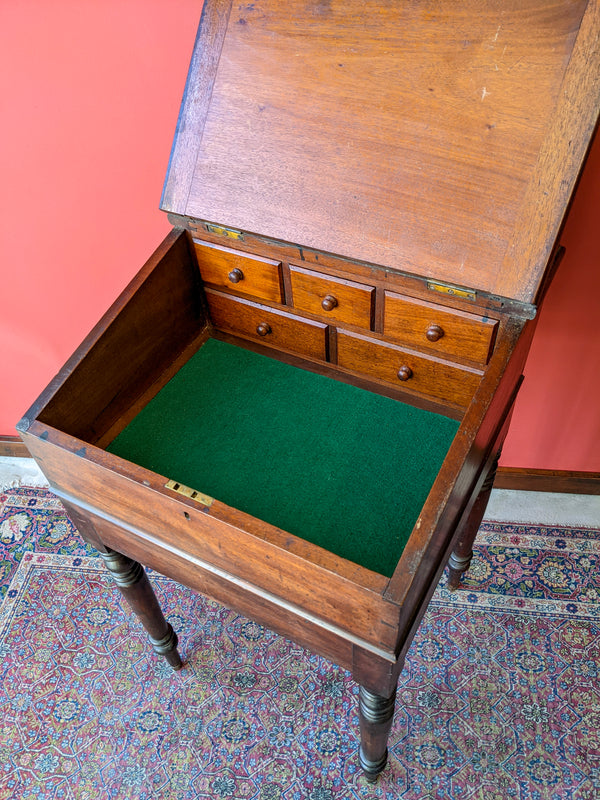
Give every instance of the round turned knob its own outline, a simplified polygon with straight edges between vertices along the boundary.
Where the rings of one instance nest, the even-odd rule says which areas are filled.
[[[243,280],[244,279],[244,275],[241,269],[235,267],[230,273],[229,271],[228,277],[229,281],[235,284]]]
[[[432,324],[427,330],[425,335],[428,341],[433,342],[437,341],[444,336],[444,330],[440,326],[436,324]]]
[[[256,330],[258,335],[262,337],[266,336],[271,333],[272,330],[269,324],[264,322],[257,325]]]
[[[323,309],[326,311],[330,311],[334,309],[338,305],[338,301],[334,296],[330,295],[326,295],[321,304]]]
[[[408,381],[413,375],[412,369],[406,365],[403,365],[399,370],[397,374],[398,379],[402,381]]]

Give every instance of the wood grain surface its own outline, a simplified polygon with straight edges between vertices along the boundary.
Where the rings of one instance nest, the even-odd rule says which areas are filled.
[[[387,292],[385,298],[384,327],[384,335],[394,341],[418,348],[430,348],[441,356],[457,357],[485,364],[488,360],[498,322],[485,316],[454,310],[406,296]],[[431,328],[436,328],[438,338],[431,340],[427,335]]]
[[[446,400],[466,407],[471,400],[482,378],[482,371],[456,365],[434,356],[429,356],[379,340],[375,340],[349,331],[339,330],[337,337],[338,364],[343,367],[396,384],[400,381],[406,389]],[[403,367],[405,371],[399,375]]]
[[[250,256],[242,252],[195,241],[194,249],[203,281],[218,288],[277,303],[283,303],[282,275],[280,262],[254,255]]]
[[[326,275],[291,265],[290,269],[294,308],[325,317],[331,320],[370,329],[372,325],[374,310],[374,287]]]
[[[313,3],[296,0],[284,4],[269,1],[234,7],[229,18],[210,98],[195,118],[183,104],[185,140],[196,156],[186,199],[163,203],[165,209],[314,248],[526,301],[534,298],[543,263],[553,243],[598,110],[597,83],[598,66],[597,45],[591,40],[598,0],[591,0],[581,39],[573,50],[586,5],[585,0],[510,0],[499,5],[481,1],[414,3],[345,2]],[[539,205],[541,218],[528,235],[529,221],[537,218]]]
[[[314,358],[325,360],[327,356],[326,345],[327,324],[303,318],[272,308],[222,294],[208,289],[206,295],[208,300],[212,322],[217,328],[261,341],[265,345],[277,347]]]

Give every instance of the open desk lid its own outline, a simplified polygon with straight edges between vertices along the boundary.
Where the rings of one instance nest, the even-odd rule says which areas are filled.
[[[600,99],[600,0],[448,0],[320,2],[265,0],[243,4],[222,0],[206,0],[191,64],[161,205],[166,211],[522,301],[533,303],[596,124]]]

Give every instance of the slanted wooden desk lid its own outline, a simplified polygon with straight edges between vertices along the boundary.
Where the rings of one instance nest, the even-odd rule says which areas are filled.
[[[597,0],[542,2],[535,0],[469,0],[437,2],[263,2],[244,4],[207,0],[191,65],[162,202],[165,211],[222,224],[264,236],[530,303],[535,298],[595,123],[599,98]]]

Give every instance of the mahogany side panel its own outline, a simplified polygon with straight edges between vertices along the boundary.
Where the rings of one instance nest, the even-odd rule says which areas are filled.
[[[96,540],[109,547],[125,549],[127,556],[161,573],[174,578],[181,583],[214,599],[231,609],[289,638],[301,645],[328,658],[343,668],[353,670],[355,666],[353,655],[356,646],[350,637],[322,620],[307,614],[299,614],[291,603],[275,602],[267,593],[259,593],[242,578],[221,575],[217,570],[204,569],[187,556],[174,552],[159,552],[150,548],[131,528],[101,516],[89,509],[81,509],[69,503],[69,509],[77,508],[77,519],[84,518],[86,530],[94,530]],[[394,654],[364,650],[384,674],[393,670]],[[360,680],[362,673],[359,663],[355,680]],[[165,606],[162,611],[167,614],[169,609]]]
[[[271,534],[272,526],[249,517],[256,530],[250,533],[242,526],[245,515],[238,511],[229,522],[229,508],[215,499],[209,506],[182,498],[164,487],[166,480],[150,472],[39,423],[34,423],[30,433],[23,433],[23,438],[55,491],[70,501],[127,529],[122,541],[108,543],[115,549],[146,564],[151,555],[161,572],[189,584],[190,575],[169,572],[173,554],[189,560],[190,568],[216,572],[234,584],[242,580],[259,595],[269,593],[280,604],[295,607],[299,615],[318,617],[370,649],[393,650],[398,608],[381,597],[389,581],[385,578],[341,559],[342,573],[353,574],[353,579],[332,570],[331,559],[325,566],[320,563],[321,548],[303,542],[304,557],[296,554],[295,537],[277,529]],[[140,558],[128,549],[128,538],[137,539],[145,548],[146,556]]]
[[[425,608],[431,588],[439,579],[459,528],[461,518],[474,502],[485,477],[485,469],[502,433],[512,408],[522,377],[522,370],[535,324],[529,323],[523,329],[523,323],[513,321],[499,340],[496,352],[489,365],[487,374],[467,411],[459,432],[452,445],[399,562],[385,595],[401,606],[401,621],[398,632],[399,645],[408,640],[415,614]]]
[[[178,231],[169,235],[63,368],[33,409],[26,416],[27,420],[36,415],[45,422],[89,442],[96,442],[102,435],[163,372],[198,334],[207,322],[204,314],[197,270],[190,254],[186,232]]]

